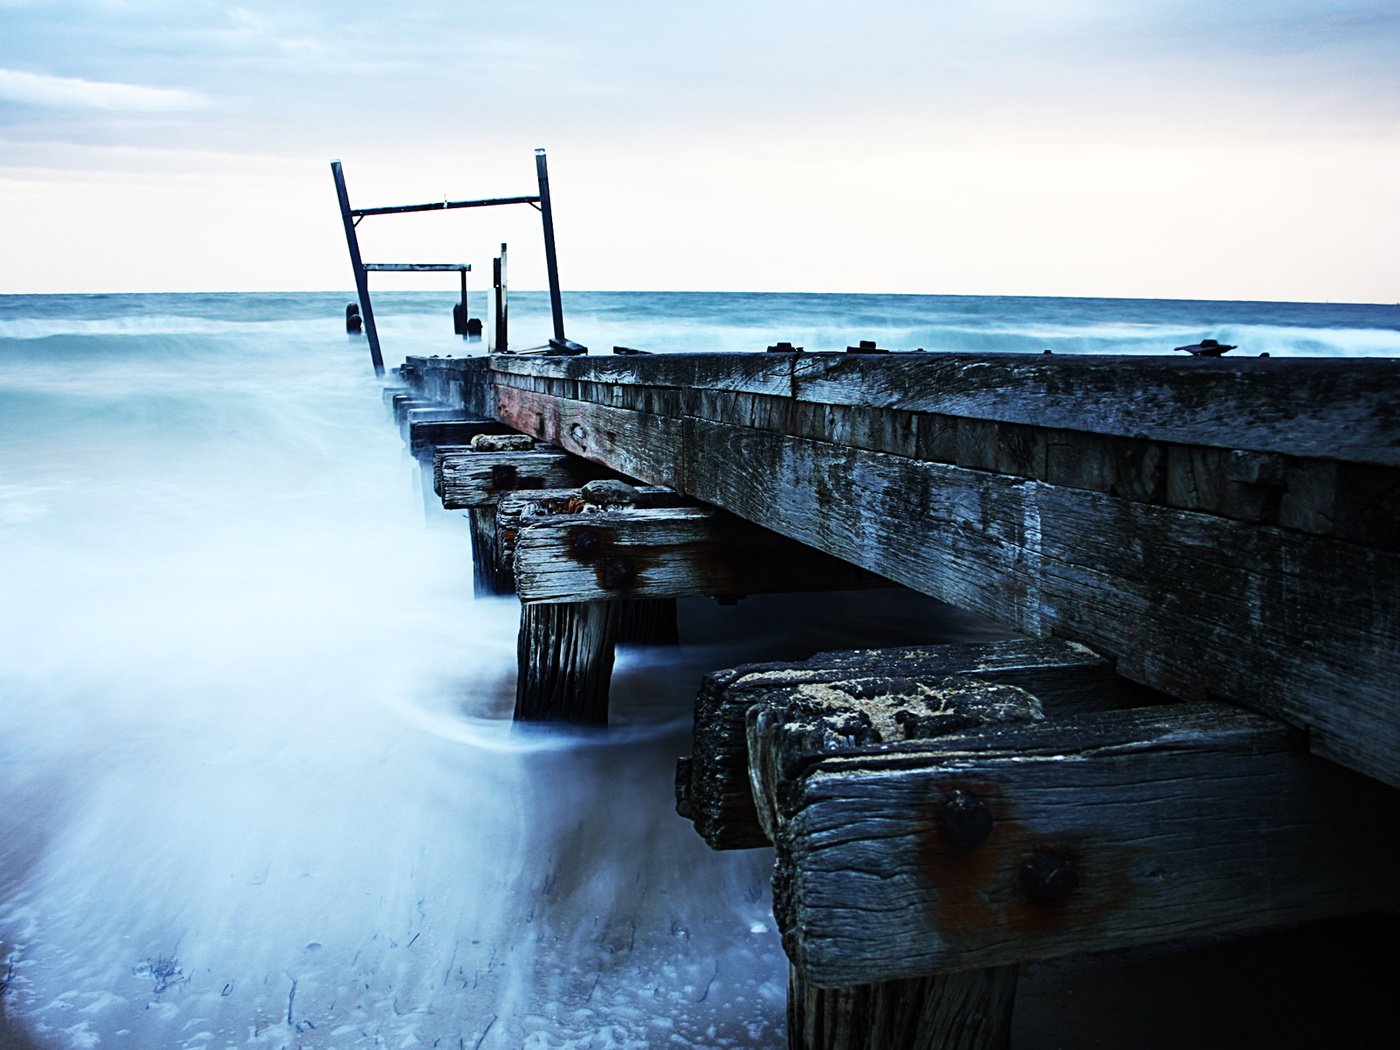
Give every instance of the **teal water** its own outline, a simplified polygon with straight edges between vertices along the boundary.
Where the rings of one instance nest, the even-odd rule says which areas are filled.
[[[517,605],[510,599],[473,600],[467,540],[459,518],[425,514],[415,466],[387,421],[363,341],[343,333],[344,293],[246,295],[0,296],[0,980],[0,1045],[55,1047],[392,1046],[761,1047],[782,1045],[785,976],[767,901],[768,855],[714,855],[670,809],[672,761],[686,751],[689,704],[700,672],[756,657],[797,656],[866,638],[973,639],[984,629],[916,602],[880,606],[813,600],[796,609],[752,599],[733,611],[693,603],[683,651],[625,653],[618,670],[612,734],[509,732]],[[781,339],[819,351],[870,339],[893,349],[1157,353],[1207,337],[1271,356],[1400,356],[1400,307],[1379,306],[882,296],[579,293],[566,296],[570,337],[605,352],[614,344],[654,350],[756,351]],[[387,355],[480,352],[451,334],[450,297],[401,292],[376,301]],[[539,342],[548,331],[547,299],[526,293],[511,298],[514,338]]]

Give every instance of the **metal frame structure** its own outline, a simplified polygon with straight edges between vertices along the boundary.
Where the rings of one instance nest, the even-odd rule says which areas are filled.
[[[551,343],[563,348],[568,342],[565,336],[545,149],[537,149],[535,158],[539,191],[537,195],[475,200],[449,201],[355,209],[351,207],[340,159],[330,161],[365,328],[376,376],[384,375],[383,357],[369,293],[367,273],[371,271],[425,272],[456,271],[462,274],[462,303],[466,304],[466,274],[470,269],[470,264],[363,263],[356,231],[360,220],[367,216],[524,204],[536,207],[541,214],[554,334]],[[496,337],[498,350],[505,349],[504,278],[504,244],[494,274],[497,297]]]

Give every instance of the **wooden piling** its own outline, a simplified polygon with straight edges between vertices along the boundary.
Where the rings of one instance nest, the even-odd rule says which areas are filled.
[[[617,627],[611,602],[587,602],[522,604],[517,649],[518,674],[514,718],[518,721],[564,722],[605,725],[608,718],[608,694],[613,666]]]
[[[1010,1025],[1019,970],[1014,966],[880,982],[851,988],[830,989],[813,986],[796,967],[789,965],[787,1023],[790,1050],[1002,1050],[1009,1045]]]

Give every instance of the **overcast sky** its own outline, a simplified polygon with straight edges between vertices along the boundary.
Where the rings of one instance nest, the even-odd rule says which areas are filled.
[[[668,3],[584,0],[212,2],[199,0],[0,0],[0,291],[343,289],[352,285],[327,161],[341,157],[356,206],[534,193],[533,147],[548,147],[563,284],[568,289],[719,289],[1400,301],[1400,4],[1393,0],[1067,0],[826,0]],[[511,242],[513,287],[542,285],[537,214],[522,208],[365,220],[360,229],[369,261],[473,262],[481,287],[497,243]],[[382,280],[380,287],[435,287],[422,276]]]

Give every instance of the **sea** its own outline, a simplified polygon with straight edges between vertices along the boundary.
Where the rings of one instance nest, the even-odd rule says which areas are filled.
[[[612,725],[605,731],[511,728],[518,602],[474,597],[466,522],[424,500],[418,469],[388,417],[363,337],[344,332],[345,293],[0,296],[0,1046],[21,1048],[560,1047],[782,1047],[787,972],[769,904],[770,852],[712,853],[672,808],[673,762],[689,748],[690,705],[705,670],[853,645],[1002,638],[997,628],[909,593],[682,602],[680,648],[623,650],[614,676]],[[1240,356],[1400,357],[1400,305],[1378,305],[883,295],[578,292],[564,294],[568,336],[604,354],[617,345],[654,351],[759,351],[780,340],[818,352],[870,341],[893,350],[1156,355],[1212,337]],[[381,294],[375,305],[388,365],[410,354],[479,355],[483,346],[452,335],[450,294]],[[541,343],[550,331],[547,296],[522,291],[511,296],[512,341]]]

